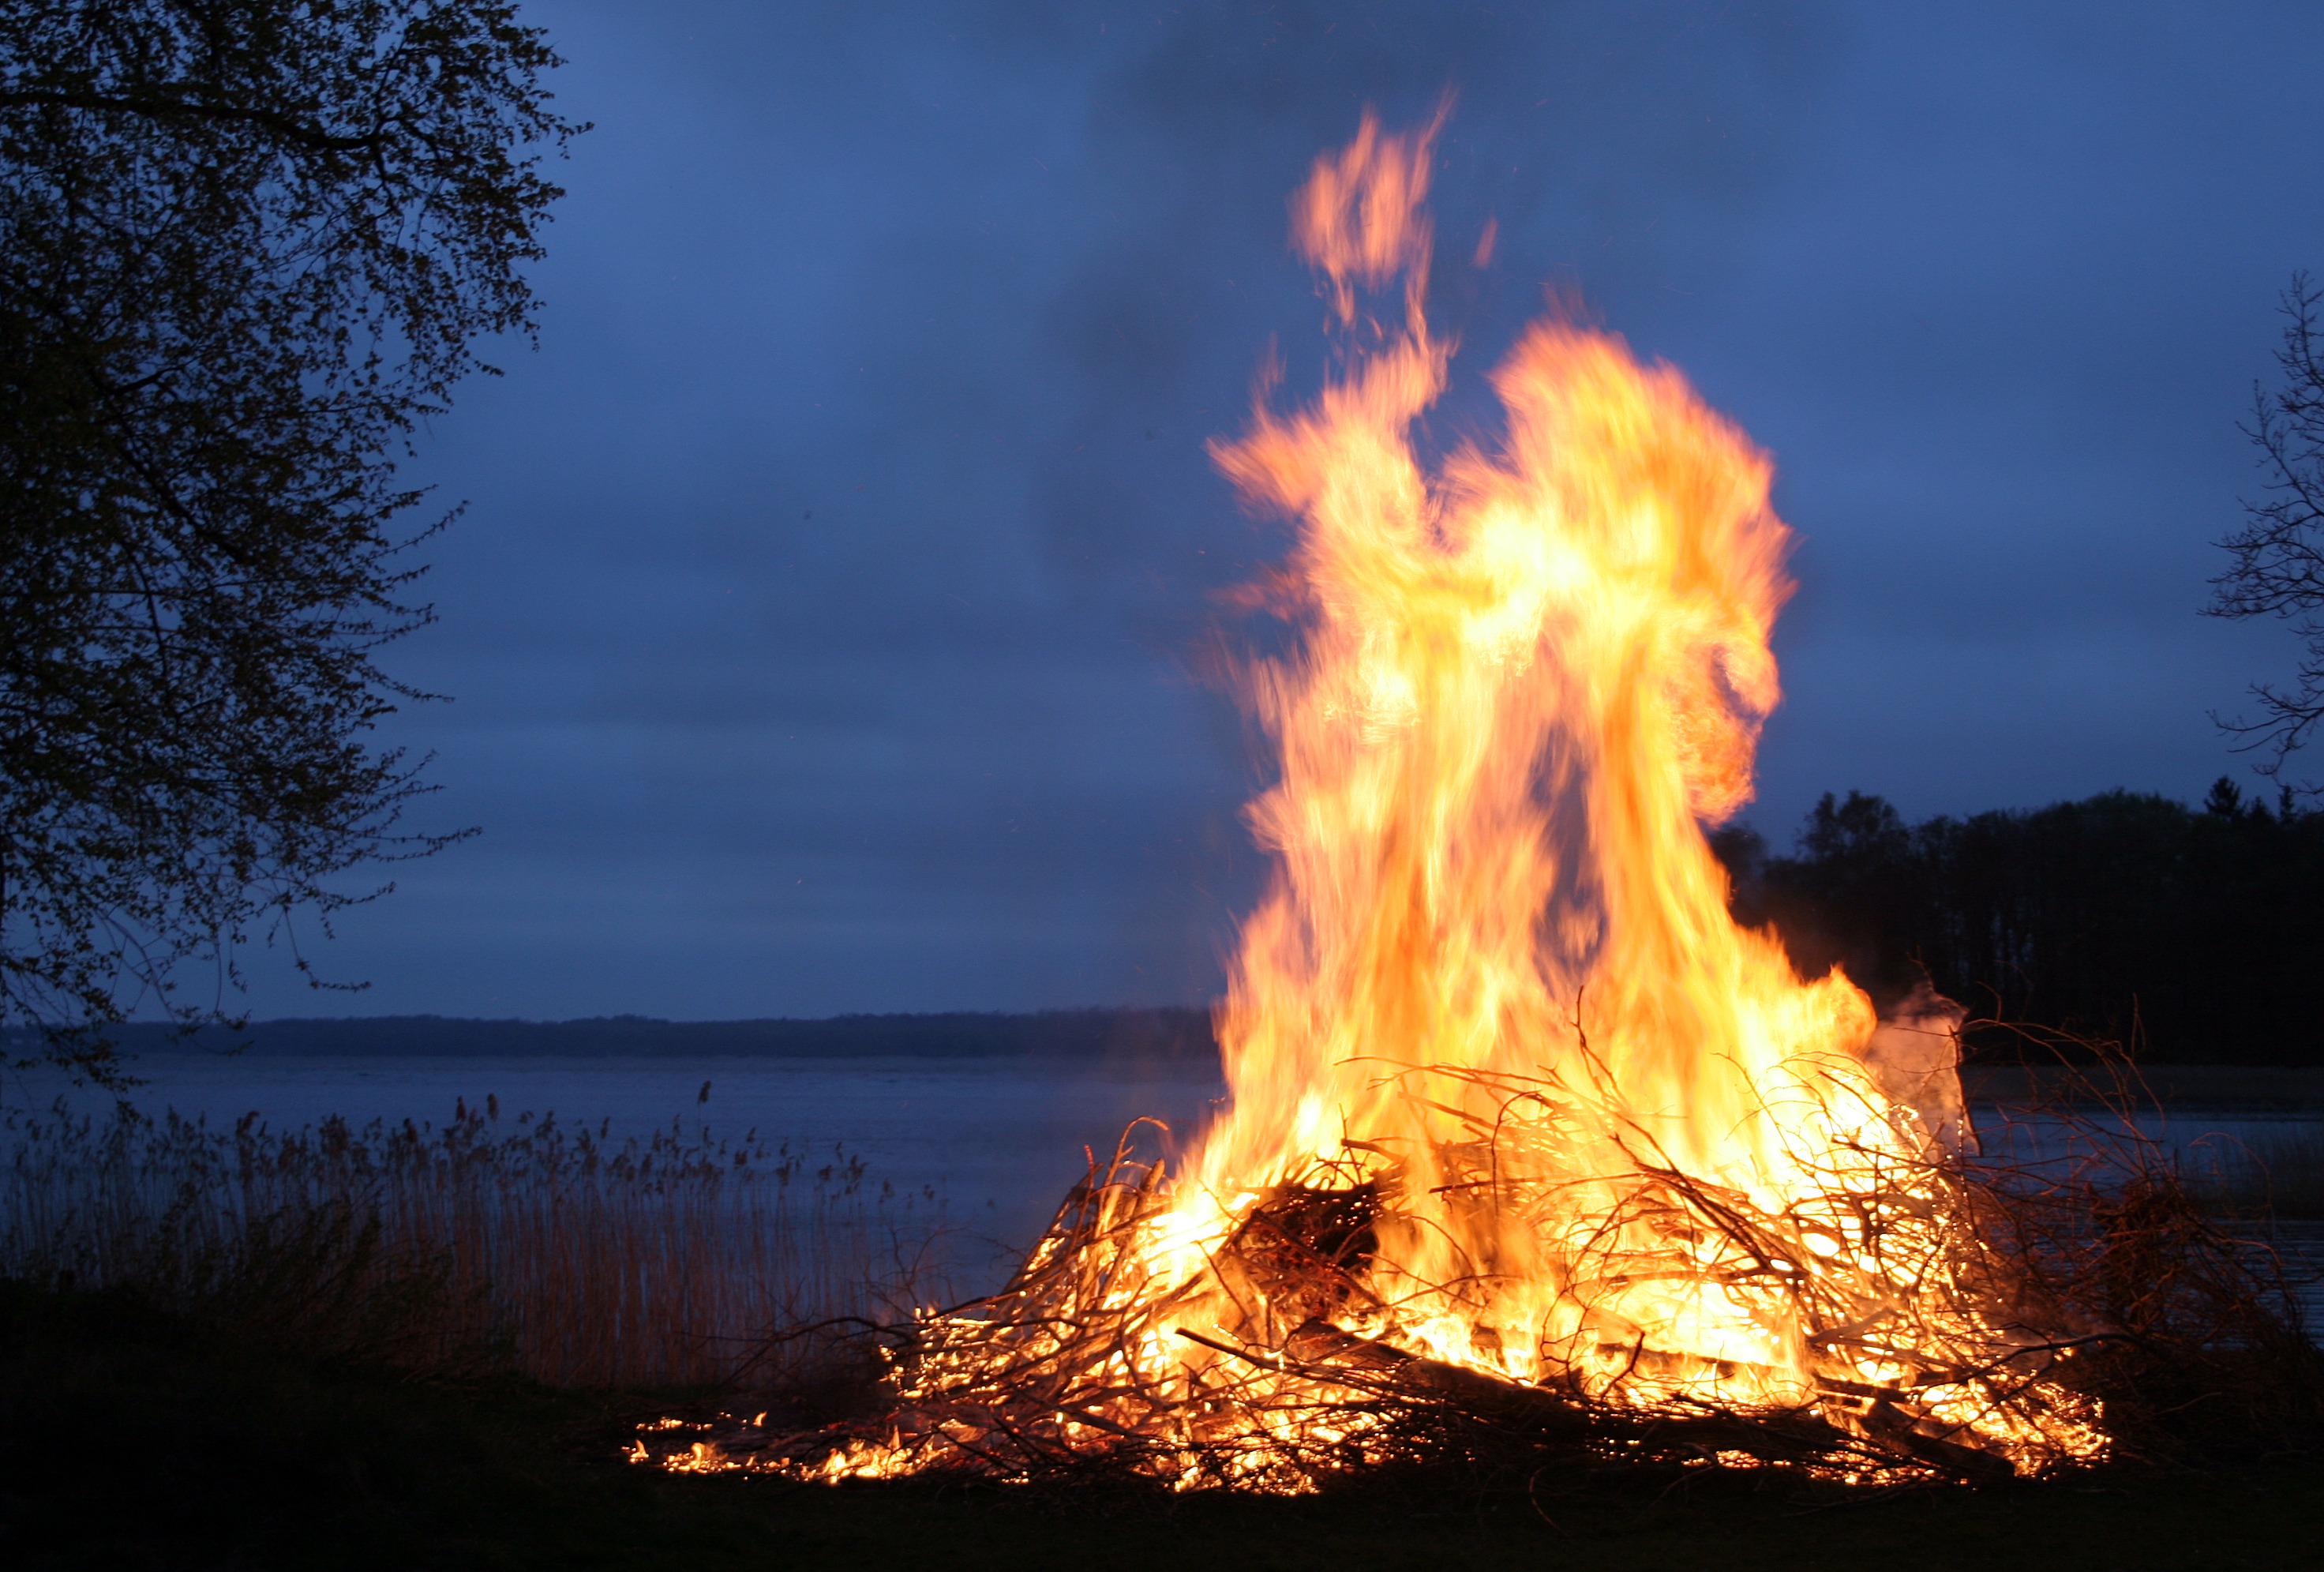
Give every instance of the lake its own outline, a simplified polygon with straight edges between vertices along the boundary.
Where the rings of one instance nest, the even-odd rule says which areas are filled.
[[[838,1151],[864,1161],[871,1180],[913,1193],[933,1189],[947,1223],[993,1249],[976,1253],[991,1262],[1029,1244],[1094,1155],[1102,1161],[1131,1119],[1158,1117],[1183,1141],[1197,1133],[1224,1094],[1216,1077],[1193,1069],[1096,1070],[1055,1060],[1014,1059],[784,1059],[298,1058],[154,1054],[137,1060],[136,1105],[152,1114],[168,1108],[220,1127],[253,1112],[279,1130],[339,1115],[359,1124],[374,1119],[442,1124],[461,1102],[476,1107],[495,1097],[504,1120],[553,1112],[562,1123],[640,1136],[678,1121],[685,1131],[737,1139],[746,1134],[817,1157]],[[2324,1108],[2173,1105],[2156,1132],[2173,1146],[2199,1155],[2223,1142],[2260,1143],[2288,1132],[2324,1131]],[[2044,1148],[2036,1125],[2006,1133],[1989,1109],[1978,1110],[1988,1152]],[[64,1091],[59,1081],[14,1075],[4,1085],[8,1106],[45,1105]],[[2324,1226],[2286,1222],[2282,1238],[2300,1257],[2324,1268]],[[83,1093],[67,1100],[95,1114],[109,1102]],[[2324,1326],[2324,1294],[2311,1288],[2311,1306]]]

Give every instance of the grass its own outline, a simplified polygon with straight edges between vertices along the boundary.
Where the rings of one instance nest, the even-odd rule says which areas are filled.
[[[448,1382],[290,1350],[161,1310],[137,1296],[0,1284],[0,1564],[25,1572],[70,1568],[451,1568],[798,1569],[923,1565],[1021,1571],[1128,1563],[1350,1571],[1459,1565],[1655,1572],[2039,1567],[2049,1572],[2306,1565],[2324,1509],[2324,1468],[2292,1458],[2230,1473],[2102,1476],[2072,1485],[1933,1490],[1874,1499],[1814,1499],[1742,1489],[1693,1494],[1585,1482],[1540,1492],[1545,1516],[1517,1489],[1444,1489],[1425,1480],[1379,1480],[1360,1493],[1296,1501],[1084,1490],[947,1489],[923,1483],[835,1489],[752,1477],[669,1478],[616,1460],[630,1423],[675,1395],[665,1392],[555,1390],[513,1378]]]

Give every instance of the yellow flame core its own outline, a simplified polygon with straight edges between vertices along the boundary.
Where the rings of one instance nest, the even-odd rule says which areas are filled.
[[[1637,1400],[1801,1405],[1839,1382],[1920,1392],[1962,1438],[2034,1461],[2099,1445],[2079,1425],[2043,1438],[1966,1390],[1952,1395],[1890,1345],[1808,1324],[1793,1277],[1814,1270],[1867,1321],[1960,1318],[1945,1291],[1952,1232],[1928,1170],[1932,1132],[1884,1093],[1860,1058],[1877,1024],[1870,1001],[1841,975],[1802,981],[1772,936],[1738,929],[1704,829],[1748,802],[1758,727],[1780,695],[1768,633],[1791,586],[1781,567],[1790,534],[1769,508],[1770,461],[1667,366],[1642,366],[1617,338],[1550,320],[1535,325],[1492,377],[1508,421],[1499,451],[1464,446],[1430,471],[1414,450],[1414,423],[1443,393],[1450,355],[1421,314],[1430,247],[1423,210],[1433,133],[1385,136],[1370,118],[1351,147],[1322,161],[1294,207],[1296,244],[1323,272],[1336,318],[1364,342],[1307,410],[1269,413],[1215,458],[1249,497],[1298,522],[1287,580],[1304,636],[1295,657],[1253,672],[1252,696],[1280,748],[1281,778],[1250,813],[1278,873],[1244,931],[1218,1023],[1232,1102],[1195,1152],[1176,1207],[1151,1225],[1145,1281],[1196,1277],[1257,1197],[1346,1164],[1352,1151],[1386,1202],[1359,1330],[1449,1364]],[[1665,1173],[1759,1218],[1757,1250],[1641,1196]],[[1355,287],[1380,288],[1403,275],[1402,324],[1358,323]],[[1194,1330],[1214,1304],[1197,1295],[1176,1319]],[[1158,1334],[1157,1358],[1187,1358]]]
[[[1840,976],[1802,983],[1771,938],[1737,928],[1702,828],[1748,801],[1756,735],[1779,692],[1767,633],[1790,586],[1780,568],[1789,533],[1768,508],[1769,460],[1665,366],[1642,367],[1614,337],[1551,322],[1534,326],[1493,376],[1508,423],[1499,452],[1462,448],[1430,475],[1413,451],[1412,425],[1443,391],[1448,354],[1418,318],[1429,134],[1383,137],[1370,125],[1343,156],[1323,161],[1296,208],[1296,237],[1342,301],[1396,258],[1408,278],[1406,318],[1296,416],[1268,414],[1217,458],[1247,495],[1299,521],[1292,572],[1305,635],[1296,658],[1257,673],[1258,707],[1281,745],[1281,778],[1250,816],[1279,873],[1245,932],[1219,1024],[1233,1103],[1192,1167],[1206,1191],[1257,1190],[1343,1156],[1351,1136],[1384,1153],[1399,1195],[1374,1275],[1404,1280],[1403,1318],[1442,1326],[1457,1345],[1431,1353],[1466,1361],[1475,1325],[1499,1328],[1502,1346],[1669,1344],[1788,1385],[1805,1374],[1795,1335],[1729,1301],[1711,1271],[1589,1293],[1571,1279],[1576,1257],[1605,1255],[1624,1197],[1591,1176],[1674,1168],[1775,1212],[1831,1188],[1832,1154],[1849,1146],[1912,1157],[1856,1056],[1877,1024],[1868,999]],[[1560,1192],[1516,1206],[1466,1204],[1480,1141],[1497,1147],[1496,1198],[1535,1186]]]
[[[1450,352],[1424,321],[1430,128],[1388,136],[1369,119],[1350,148],[1322,160],[1293,207],[1295,244],[1318,266],[1348,347],[1341,371],[1305,410],[1269,413],[1214,456],[1248,497],[1297,522],[1285,586],[1298,650],[1250,673],[1254,705],[1280,747],[1280,779],[1250,810],[1277,873],[1243,932],[1218,1023],[1231,1100],[1179,1174],[1102,1203],[1121,1224],[1044,1240],[1019,1281],[1066,1281],[1063,1299],[929,1324],[888,1442],[860,1440],[810,1471],[835,1479],[956,1461],[990,1410],[941,1406],[1008,1368],[1064,1447],[1199,1443],[1213,1481],[1286,1487],[1261,1441],[1361,1444],[1362,1408],[1305,1401],[1315,1372],[1274,1355],[1299,1320],[1502,1381],[1553,1386],[1598,1402],[1813,1408],[1865,1435],[1880,1422],[2037,1467],[2103,1451],[2094,1410],[2041,1384],[2037,1337],[2000,1327],[1939,1131],[1865,1057],[1878,1023],[1868,997],[1840,974],[1802,981],[1772,936],[1737,928],[1704,828],[1748,801],[1758,726],[1779,695],[1767,635],[1786,593],[1786,530],[1769,509],[1770,461],[1667,366],[1642,366],[1617,338],[1551,320],[1533,327],[1492,377],[1508,421],[1497,450],[1465,446],[1432,467],[1415,453],[1414,424],[1444,391]],[[1221,1264],[1256,1208],[1287,1185],[1323,1193],[1362,1185],[1378,1197],[1359,1285],[1320,1311]],[[1059,1325],[1120,1324],[1100,1372],[1066,1370]],[[1360,318],[1359,296],[1403,281],[1399,322]],[[2019,1361],[2006,1393],[1989,1377]]]

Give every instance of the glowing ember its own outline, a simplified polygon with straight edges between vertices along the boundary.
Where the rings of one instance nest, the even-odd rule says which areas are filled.
[[[1798,979],[1773,935],[1738,929],[1703,830],[1747,801],[1758,724],[1778,698],[1767,633],[1788,587],[1766,458],[1665,366],[1640,366],[1618,338],[1551,320],[1534,326],[1493,375],[1508,423],[1498,451],[1464,447],[1431,468],[1413,450],[1413,425],[1444,390],[1450,352],[1422,312],[1432,237],[1423,213],[1433,130],[1388,136],[1369,117],[1352,145],[1320,162],[1294,207],[1295,244],[1319,268],[1346,347],[1342,374],[1295,415],[1268,412],[1215,457],[1246,495],[1297,521],[1298,541],[1274,601],[1302,633],[1296,655],[1250,673],[1252,702],[1281,749],[1281,779],[1250,810],[1278,870],[1244,932],[1219,1023],[1232,1103],[1177,1174],[1119,1163],[1081,1188],[1008,1291],[970,1312],[924,1323],[881,1422],[802,1446],[749,1437],[663,1457],[675,1468],[759,1465],[827,1479],[961,1466],[1009,1476],[1061,1459],[1101,1458],[1180,1483],[1287,1489],[1397,1451],[1428,1414],[1555,1436],[1610,1453],[1683,1433],[1701,1459],[1816,1458],[1827,1472],[2037,1470],[2103,1452],[2094,1406],[2055,1382],[2055,1338],[2013,1321],[2010,1265],[1980,1241],[1965,1171],[1949,1020],[1937,1006],[1887,1030],[1845,976]],[[1388,321],[1364,315],[1366,299],[1402,285]]]

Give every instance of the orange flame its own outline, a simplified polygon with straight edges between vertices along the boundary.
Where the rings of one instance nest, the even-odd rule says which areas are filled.
[[[1782,568],[1790,533],[1769,509],[1770,460],[1665,365],[1641,366],[1618,338],[1551,319],[1533,326],[1492,376],[1508,423],[1498,451],[1465,445],[1430,472],[1415,452],[1413,425],[1444,391],[1450,351],[1425,322],[1430,146],[1441,120],[1414,134],[1385,135],[1370,116],[1344,153],[1320,160],[1295,207],[1294,243],[1323,273],[1336,319],[1357,326],[1356,290],[1404,282],[1401,324],[1378,325],[1311,408],[1286,417],[1259,408],[1249,434],[1214,454],[1244,494],[1299,523],[1290,569],[1304,638],[1295,657],[1254,672],[1253,700],[1280,746],[1281,779],[1250,810],[1257,836],[1278,858],[1274,885],[1246,925],[1219,1024],[1232,1104],[1195,1155],[1183,1234],[1214,1245],[1251,1197],[1367,1153],[1367,1175],[1392,1194],[1368,1278],[1377,1306],[1361,1330],[1454,1364],[1656,1399],[1800,1405],[1822,1390],[1914,1376],[1893,1348],[1851,1352],[1764,1281],[1869,1250],[1865,1197],[1886,1195],[1960,1131],[1927,1120],[1900,1078],[1870,1052],[1878,1023],[1868,998],[1840,974],[1802,981],[1772,935],[1738,928],[1704,831],[1748,802],[1759,726],[1780,695],[1768,633],[1792,587]],[[1795,1258],[1738,1272],[1732,1237],[1693,1236],[1637,1195],[1665,1174],[1732,1197],[1775,1227]],[[1868,1313],[1919,1315],[1910,1275],[1944,1260],[1940,1225],[1921,1232],[1922,1261],[1863,1262]],[[2012,1422],[1969,1423],[1980,1404],[1963,1393],[1954,1417],[1982,1445],[2039,1450]],[[1889,1226],[1879,1249],[1912,1248]]]
[[[1232,1100],[1176,1179],[1092,1188],[1101,1226],[1053,1231],[988,1313],[931,1321],[886,1441],[863,1438],[805,1470],[832,1479],[975,1457],[1001,1371],[1065,1448],[1156,1441],[1187,1478],[1238,1438],[1346,1442],[1364,1421],[1298,1398],[1319,1379],[1301,1348],[1351,1349],[1610,1403],[1802,1410],[1905,1450],[1951,1447],[2041,1466],[2103,1451],[2093,1407],[2040,1383],[2043,1345],[1996,1311],[1947,1155],[1962,1140],[1949,1020],[1932,1004],[1901,1036],[1844,976],[1799,979],[1773,935],[1738,929],[1704,829],[1748,802],[1759,726],[1780,695],[1767,636],[1791,586],[1781,567],[1790,533],[1769,509],[1770,460],[1665,365],[1642,366],[1616,337],[1553,319],[1534,325],[1493,375],[1507,433],[1424,465],[1413,428],[1445,389],[1451,350],[1425,325],[1429,151],[1442,118],[1412,134],[1387,135],[1369,115],[1348,149],[1319,160],[1292,209],[1295,245],[1318,267],[1348,355],[1312,406],[1281,416],[1265,408],[1215,458],[1249,498],[1297,522],[1285,580],[1298,649],[1250,672],[1251,701],[1280,748],[1281,777],[1250,809],[1277,872],[1243,932],[1217,1024]],[[1293,1192],[1327,1213],[1336,1194],[1370,1196],[1362,1260],[1332,1293],[1281,1292],[1232,1263],[1255,1216]],[[1398,320],[1360,317],[1362,299],[1402,282]],[[1291,1486],[1257,1450],[1228,1482]],[[1096,1355],[1074,1351],[1098,1324],[1120,1329]]]
[[[1877,1025],[1868,1000],[1840,976],[1801,983],[1771,937],[1738,929],[1702,828],[1748,802],[1757,727],[1779,694],[1767,633],[1790,586],[1780,568],[1789,534],[1768,509],[1769,461],[1667,367],[1641,368],[1618,338],[1552,321],[1535,326],[1494,375],[1509,426],[1499,453],[1464,447],[1429,476],[1413,452],[1411,426],[1443,391],[1448,355],[1418,316],[1429,248],[1424,216],[1430,134],[1383,135],[1370,118],[1345,154],[1321,162],[1296,209],[1297,242],[1330,279],[1337,315],[1352,322],[1351,284],[1406,280],[1406,320],[1298,416],[1259,412],[1251,433],[1217,456],[1246,494],[1300,521],[1291,575],[1304,604],[1305,639],[1298,658],[1257,673],[1257,705],[1281,744],[1282,780],[1252,808],[1258,835],[1281,859],[1275,885],[1247,925],[1221,1023],[1233,1109],[1204,1142],[1194,1173],[1212,1191],[1259,1188],[1342,1155],[1351,1134],[1394,1155],[1406,1219],[1381,1262],[1415,1285],[1461,1281],[1485,1298],[1453,1320],[1536,1328],[1576,1312],[1539,1218],[1448,1199],[1442,1155],[1508,1116],[1507,1087],[1549,1080],[1604,1103],[1598,1129],[1557,1140],[1572,1225],[1594,1235],[1617,1199],[1586,1177],[1651,1161],[1741,1192],[1774,1212],[1824,1185],[1835,1144],[1896,1145],[1882,1098],[1853,1060]],[[1715,1284],[1700,1281],[1620,1296],[1619,1317],[1650,1338],[1683,1322],[1702,1355],[1793,1373],[1801,1362],[1780,1331],[1721,1313]],[[1552,1343],[1572,1343],[1583,1327],[1552,1325]]]
[[[1376,290],[1401,275],[1406,280],[1406,310],[1416,333],[1424,331],[1421,315],[1434,236],[1420,210],[1429,184],[1429,153],[1450,108],[1446,104],[1427,128],[1404,136],[1382,135],[1375,115],[1364,115],[1357,137],[1341,154],[1318,157],[1308,182],[1292,200],[1294,246],[1330,279],[1335,311],[1343,326],[1354,320],[1356,283]]]

